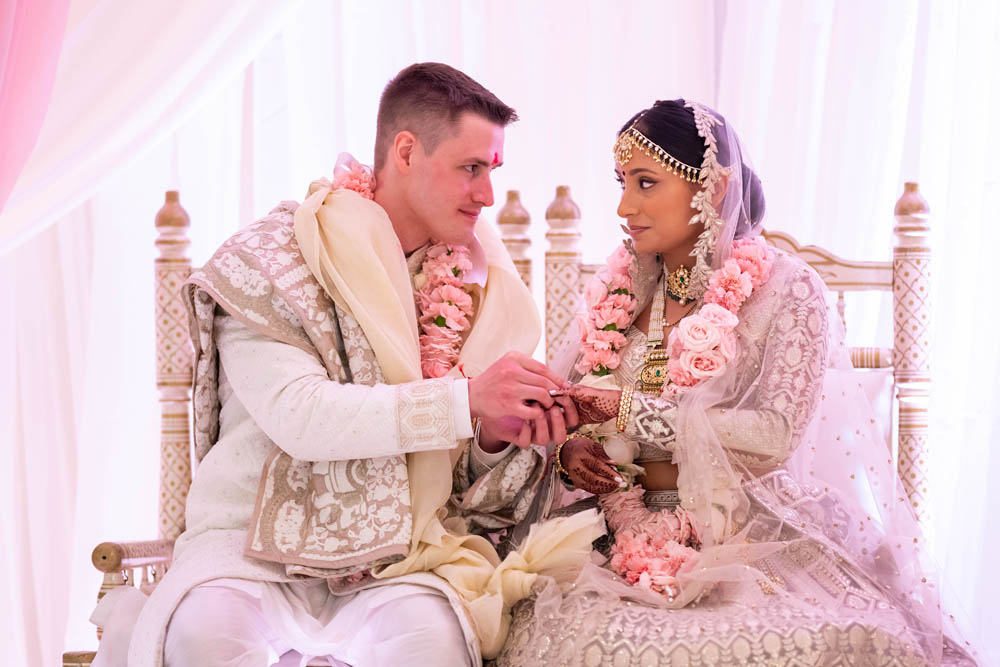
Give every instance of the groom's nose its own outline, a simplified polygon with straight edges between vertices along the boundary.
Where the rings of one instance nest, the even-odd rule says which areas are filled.
[[[493,205],[494,201],[493,190],[491,180],[488,176],[475,180],[473,188],[473,201],[485,207],[489,207]]]

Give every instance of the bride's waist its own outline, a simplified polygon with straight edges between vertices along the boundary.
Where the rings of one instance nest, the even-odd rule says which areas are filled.
[[[645,472],[640,478],[640,482],[648,492],[673,490],[677,490],[678,472],[677,465],[667,460],[658,460],[652,461],[636,460],[635,463],[643,467]]]

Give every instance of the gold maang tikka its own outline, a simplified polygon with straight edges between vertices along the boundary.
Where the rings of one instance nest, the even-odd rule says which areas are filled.
[[[700,168],[691,166],[675,158],[633,126],[619,134],[613,150],[616,163],[623,166],[631,160],[633,150],[638,149],[651,158],[668,171],[689,182],[701,182],[704,171]]]

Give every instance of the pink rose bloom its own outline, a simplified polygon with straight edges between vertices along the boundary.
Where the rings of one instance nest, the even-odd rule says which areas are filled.
[[[603,329],[610,324],[616,325],[618,332],[627,328],[630,322],[630,316],[625,310],[618,308],[608,302],[604,302],[593,309],[595,326],[599,329]]]
[[[720,351],[712,350],[697,352],[686,350],[679,357],[679,366],[697,382],[715,377],[724,371],[727,361]]]
[[[592,346],[595,350],[617,350],[623,348],[627,340],[621,332],[615,331],[591,330],[587,336],[586,342]]]
[[[736,335],[731,331],[727,331],[722,337],[718,350],[725,358],[727,363],[731,362],[738,356],[740,348]]]
[[[708,288],[705,295],[705,303],[715,303],[735,313],[750,294],[753,288],[750,276],[742,271],[737,261],[733,259],[728,259],[720,270],[715,272],[710,279]]]
[[[690,372],[682,366],[678,357],[671,357],[667,364],[667,371],[670,381],[681,387],[689,387],[694,386],[698,382]]]
[[[684,348],[678,329],[674,327],[668,335],[666,348],[670,357],[673,358],[677,358],[683,352]]]
[[[732,330],[739,322],[738,317],[729,310],[715,303],[706,303],[699,311],[698,315],[717,326],[723,330]]]
[[[699,315],[695,314],[682,319],[675,330],[679,333],[677,339],[685,350],[696,352],[711,350],[720,344],[722,335],[718,327]]]

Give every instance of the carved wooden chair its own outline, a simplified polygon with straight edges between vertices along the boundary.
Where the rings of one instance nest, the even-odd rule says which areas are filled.
[[[929,282],[928,207],[918,193],[916,183],[907,183],[895,209],[896,241],[891,262],[847,262],[815,246],[801,246],[789,234],[767,232],[770,243],[798,255],[814,267],[838,298],[838,310],[844,316],[844,292],[860,290],[892,290],[895,329],[893,348],[853,348],[850,355],[856,368],[891,370],[898,410],[898,428],[891,429],[898,444],[898,468],[918,517],[923,518],[923,502],[926,497],[927,402],[930,380],[928,365]],[[186,312],[180,289],[191,272],[187,231],[190,221],[175,191],[167,191],[165,203],[156,216],[158,256],[154,263],[157,379],[161,405],[160,480],[157,540],[137,542],[107,542],[97,545],[91,557],[96,568],[104,574],[97,599],[116,586],[133,585],[149,593],[170,566],[174,540],[184,531],[184,507],[192,475],[189,409],[193,358]],[[582,286],[601,265],[583,263],[580,248],[580,210],[570,197],[569,188],[561,185],[545,214],[549,246],[545,253],[545,336],[548,361],[580,305]],[[530,218],[515,190],[510,192],[497,220],[505,244],[525,282],[531,287]],[[63,667],[87,667],[93,662],[94,652],[68,652],[63,655]]]

